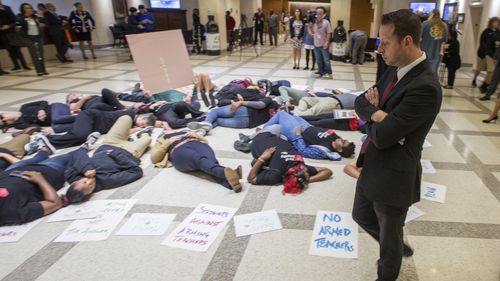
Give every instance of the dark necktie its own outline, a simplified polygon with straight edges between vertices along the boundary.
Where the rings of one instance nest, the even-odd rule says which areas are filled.
[[[393,78],[384,91],[380,99],[379,100],[379,106],[380,106],[385,102],[389,95],[392,90],[396,84],[398,80],[397,76],[397,72],[396,71],[393,75]],[[360,154],[361,154],[365,153],[368,146],[371,141],[371,138],[368,136],[363,143],[360,150]]]

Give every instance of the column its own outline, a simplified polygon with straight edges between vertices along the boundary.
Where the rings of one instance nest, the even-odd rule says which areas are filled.
[[[208,15],[213,15],[217,24],[219,28],[220,36],[220,42],[221,50],[225,50],[227,47],[227,42],[225,18],[225,0],[199,0],[200,20],[204,26],[208,21]]]
[[[92,15],[96,23],[96,29],[92,33],[93,41],[95,45],[105,45],[110,44],[114,41],[112,39],[113,37],[109,28],[110,25],[115,24],[114,10],[113,6],[112,1],[92,0],[90,2],[90,7],[87,9],[92,12]]]

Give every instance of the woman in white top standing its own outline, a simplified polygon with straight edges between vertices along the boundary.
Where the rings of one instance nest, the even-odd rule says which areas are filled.
[[[23,3],[20,7],[20,15],[18,19],[18,23],[21,27],[22,32],[27,42],[28,48],[30,54],[38,76],[47,75],[48,74],[45,68],[43,52],[43,40],[42,33],[40,27],[40,23],[38,18],[35,14],[32,5],[27,3]]]
[[[294,65],[293,69],[300,69],[300,64],[302,44],[302,40],[304,33],[304,28],[305,26],[302,19],[302,14],[300,9],[295,9],[294,17],[290,19],[290,31],[293,54]]]
[[[86,41],[92,54],[92,58],[96,59],[91,37],[91,33],[95,28],[95,22],[90,13],[84,10],[83,5],[79,2],[74,3],[76,10],[71,12],[69,19],[70,25],[75,32],[76,40],[74,41],[79,41],[79,47],[82,53],[83,58],[86,60],[88,59],[85,53],[84,46],[84,41]]]

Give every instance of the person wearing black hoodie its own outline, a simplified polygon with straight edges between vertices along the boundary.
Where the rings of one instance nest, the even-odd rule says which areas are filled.
[[[448,70],[448,80],[447,84],[442,88],[449,89],[453,89],[455,78],[455,73],[461,66],[460,48],[460,44],[457,38],[457,33],[454,29],[449,32],[449,38],[447,42],[448,47],[444,55],[443,60]]]

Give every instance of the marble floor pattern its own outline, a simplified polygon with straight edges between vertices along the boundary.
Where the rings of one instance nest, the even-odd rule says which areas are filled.
[[[342,259],[307,255],[317,210],[351,212],[355,182],[341,171],[344,165],[353,159],[331,162],[316,160],[307,162],[328,167],[334,171],[333,177],[326,182],[311,184],[308,190],[298,196],[282,196],[280,186],[252,186],[244,181],[242,193],[234,194],[212,182],[170,169],[158,170],[150,165],[148,152],[143,158],[144,177],[136,182],[120,188],[99,193],[94,198],[123,199],[134,198],[139,200],[129,214],[144,212],[178,214],[167,233],[174,229],[200,202],[238,208],[237,215],[276,208],[283,226],[283,230],[236,238],[233,223],[229,223],[208,251],[204,253],[176,249],[159,245],[165,236],[142,237],[112,236],[107,240],[98,242],[58,243],[53,241],[71,222],[39,223],[17,243],[0,244],[0,280],[121,280],[210,280],[217,281],[240,280],[374,280],[376,276],[375,264],[378,257],[378,245],[365,232],[359,231],[359,259]],[[470,87],[471,69],[464,68],[458,72],[455,90],[443,90],[443,107],[427,139],[433,146],[423,150],[423,159],[431,160],[437,172],[423,175],[423,180],[447,186],[446,203],[422,201],[415,205],[426,213],[405,226],[405,239],[415,248],[415,256],[404,259],[399,280],[412,281],[499,281],[500,275],[500,124],[481,124],[493,106],[494,101],[479,102],[479,89]],[[47,61],[49,76],[40,78],[32,72],[17,72],[0,78],[0,112],[16,111],[22,103],[36,100],[63,101],[65,93],[97,94],[103,86],[119,91],[130,90],[140,78],[127,50],[99,49],[97,60],[82,61],[74,52],[75,62],[70,64]],[[333,61],[333,79],[316,79],[310,70],[292,70],[291,50],[287,43],[277,47],[261,46],[218,56],[191,56],[193,71],[207,72],[218,85],[246,77],[254,79],[290,80],[293,85],[327,89],[338,88],[362,90],[374,84],[376,65],[372,62],[354,66]],[[249,170],[250,156],[233,150],[232,145],[239,132],[250,133],[252,129],[215,128],[208,138],[222,164],[233,166],[243,163],[245,175]],[[353,140],[360,148],[361,134],[357,132],[338,132],[342,136]],[[10,138],[3,133],[0,141]],[[301,68],[306,65],[302,57]]]

